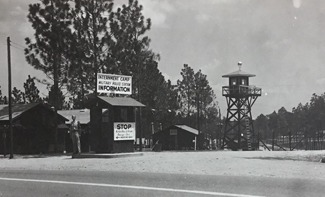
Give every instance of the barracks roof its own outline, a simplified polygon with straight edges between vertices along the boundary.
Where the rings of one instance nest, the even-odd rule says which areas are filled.
[[[189,132],[194,134],[197,135],[199,134],[199,131],[186,125],[174,125],[174,126]]]
[[[80,122],[80,124],[88,124],[90,121],[90,110],[88,109],[77,109],[75,110],[58,110],[58,113],[67,119],[68,119],[69,124],[72,120],[72,115],[74,115],[76,116],[76,120]]]
[[[44,105],[45,104],[39,103],[28,103],[26,104],[13,104],[12,107],[12,119],[14,120],[20,117],[21,115],[35,107],[40,106],[41,106],[48,110],[52,110]],[[9,105],[7,104],[3,105],[0,105],[0,121],[8,121],[9,119]],[[62,115],[61,118],[65,119]]]
[[[94,98],[92,98],[87,104],[86,102],[86,107],[88,107],[96,105],[96,103],[100,103],[105,105],[118,106],[135,107],[142,107],[146,106],[132,98],[128,97],[114,97],[102,96],[98,96]]]

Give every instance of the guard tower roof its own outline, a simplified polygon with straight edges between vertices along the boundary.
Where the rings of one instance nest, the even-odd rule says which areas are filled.
[[[227,76],[228,78],[231,77],[237,77],[241,76],[246,77],[255,77],[256,75],[245,72],[241,70],[237,70],[237,71],[221,76],[226,78]]]
[[[254,77],[257,75],[251,74],[250,74],[241,70],[242,62],[238,62],[238,64],[239,70],[228,74],[221,76],[226,78],[227,76],[228,78],[231,77]]]

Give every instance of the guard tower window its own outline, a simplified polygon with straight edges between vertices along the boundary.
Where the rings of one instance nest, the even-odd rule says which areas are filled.
[[[241,80],[242,84],[241,82],[242,85],[246,85],[246,80],[244,79]]]
[[[234,85],[236,85],[236,79],[234,78],[231,79],[231,84]]]

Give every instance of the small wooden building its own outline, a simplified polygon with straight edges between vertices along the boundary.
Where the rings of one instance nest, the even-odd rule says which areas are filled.
[[[14,104],[12,107],[13,140],[13,152],[21,154],[36,154],[43,153],[54,152],[55,142],[55,126],[54,122],[55,112],[48,105],[40,103],[30,103],[28,104]],[[9,114],[9,109],[8,105],[0,105],[0,133],[1,131],[0,149],[3,154],[6,151],[8,153],[10,149]],[[65,122],[67,119],[60,115],[57,115],[58,120],[57,147],[57,151],[63,152],[64,148],[65,150],[64,143],[64,135],[68,128],[65,124]]]
[[[199,133],[199,131],[195,129],[185,125],[173,125],[154,134],[153,137],[153,143],[156,144],[161,144],[162,151],[163,150],[194,150],[195,148],[195,140]]]
[[[90,127],[91,133],[90,140],[91,138],[90,145],[91,151],[98,153],[113,153],[130,152],[134,152],[134,142],[136,134],[135,127],[135,107],[144,107],[144,105],[137,101],[132,98],[126,97],[117,97],[97,96],[86,103],[86,107],[90,109]]]

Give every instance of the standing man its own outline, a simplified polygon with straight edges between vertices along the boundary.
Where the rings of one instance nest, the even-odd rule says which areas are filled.
[[[74,115],[72,115],[72,121],[70,125],[70,135],[72,140],[73,146],[73,154],[79,154],[81,153],[80,142],[80,134],[81,132],[79,120],[78,123],[76,120],[76,116]]]

